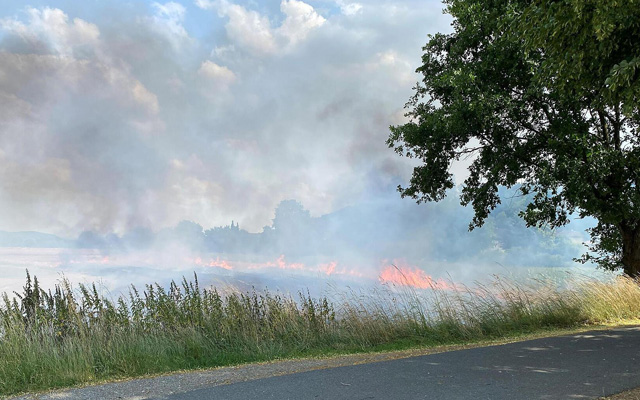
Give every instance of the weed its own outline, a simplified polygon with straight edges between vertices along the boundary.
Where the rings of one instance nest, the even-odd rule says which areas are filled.
[[[633,279],[617,277],[608,280],[574,277],[561,284],[549,279],[531,279],[527,282],[515,282],[498,276],[486,285],[435,287],[419,291],[406,286],[384,288],[364,294],[351,291],[341,294],[333,303],[326,298],[315,299],[307,293],[300,292],[297,299],[281,293],[259,292],[221,294],[214,288],[202,288],[195,273],[192,280],[183,279],[180,285],[172,281],[167,289],[155,284],[146,285],[141,292],[132,285],[127,295],[113,299],[102,295],[95,285],[78,285],[76,290],[69,281],[63,280],[50,291],[43,290],[37,278],[27,274],[23,291],[12,297],[5,293],[0,304],[0,394],[6,395],[21,392],[61,387],[101,380],[186,369],[211,367],[238,363],[315,354],[365,351],[383,347],[448,344],[511,336],[551,328],[567,328],[581,325],[637,319],[640,315],[640,285]]]

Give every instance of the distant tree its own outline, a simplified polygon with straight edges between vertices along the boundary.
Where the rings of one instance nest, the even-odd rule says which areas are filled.
[[[297,201],[293,200],[285,200],[280,202],[276,208],[272,225],[273,229],[269,235],[274,245],[277,250],[288,255],[297,256],[310,252],[317,244],[317,236],[315,233],[315,224],[312,219],[308,210],[304,209],[303,205]]]
[[[77,247],[84,248],[101,248],[105,247],[105,241],[103,237],[96,233],[92,231],[82,231],[76,241]]]
[[[123,243],[133,249],[145,249],[150,247],[153,243],[155,239],[155,234],[149,228],[141,227],[136,227],[125,234],[122,238]]]
[[[178,235],[182,235],[189,238],[202,236],[204,231],[202,226],[192,221],[183,220],[178,223],[174,229]]]
[[[277,231],[283,232],[300,231],[308,227],[311,220],[310,214],[308,210],[305,210],[302,204],[295,200],[284,200],[279,203],[275,211],[275,217],[273,221],[273,228]]]
[[[179,222],[173,230],[173,234],[177,236],[176,239],[180,240],[185,244],[193,248],[199,248],[205,245],[205,236],[203,226],[192,221],[184,220]]]
[[[123,244],[122,239],[115,234],[114,233],[110,233],[104,236],[98,234],[92,231],[83,231],[78,237],[75,242],[76,246],[80,248],[89,248],[110,249],[112,250],[121,249]]]
[[[243,240],[247,240],[247,236],[248,232],[244,230],[240,230],[239,223],[237,223],[232,220],[230,225],[220,226],[214,227],[203,232],[205,245],[212,251],[226,251],[228,252],[235,251],[245,246],[244,251],[248,251],[246,248],[247,243],[243,243]]]
[[[409,123],[392,127],[387,143],[399,154],[420,159],[422,163],[414,169],[409,186],[399,188],[402,194],[421,201],[440,201],[454,185],[449,168],[452,161],[471,156],[470,176],[464,181],[461,198],[462,205],[472,204],[475,213],[469,228],[479,227],[500,201],[498,186],[514,187],[524,195],[533,194],[532,200],[521,214],[528,226],[561,226],[567,224],[571,215],[594,217],[599,222],[590,232],[592,239],[589,252],[583,256],[582,261],[592,260],[609,269],[622,268],[627,275],[637,276],[640,271],[640,67],[640,6],[633,0],[446,0],[446,11],[454,17],[453,33],[432,35],[423,50],[422,65],[417,71],[423,76],[407,106]]]

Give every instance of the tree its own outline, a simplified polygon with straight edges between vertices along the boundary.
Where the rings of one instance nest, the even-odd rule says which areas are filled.
[[[581,260],[592,260],[609,269],[622,268],[627,275],[637,276],[640,270],[640,116],[638,100],[640,96],[640,8],[635,0],[446,0],[446,11],[454,17],[452,34],[434,34],[423,49],[422,66],[416,70],[423,76],[407,106],[409,123],[393,127],[387,143],[401,155],[421,159],[407,187],[398,187],[402,195],[421,201],[440,201],[454,184],[449,168],[453,161],[472,156],[468,177],[463,183],[461,204],[472,205],[475,213],[469,228],[479,227],[500,201],[498,186],[504,186],[534,197],[521,214],[528,226],[549,226],[554,228],[568,223],[571,216],[593,217],[599,222],[590,232],[592,239],[589,251]]]
[[[282,234],[291,234],[298,235],[307,230],[311,222],[311,219],[309,211],[304,209],[302,204],[295,200],[283,200],[277,205],[275,212],[275,217],[273,220],[273,228],[278,232]]]
[[[293,256],[298,256],[311,253],[317,244],[315,226],[314,222],[309,213],[300,202],[293,200],[283,200],[277,205],[272,225],[273,230],[271,236],[274,240],[274,248],[283,253]]]

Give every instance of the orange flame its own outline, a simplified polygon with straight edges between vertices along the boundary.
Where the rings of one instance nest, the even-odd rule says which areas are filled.
[[[204,261],[201,257],[197,257],[193,258],[187,257],[186,260],[188,262],[199,266],[203,266],[216,267],[228,270],[232,270],[233,266],[226,260],[222,260],[218,257],[215,259],[211,259],[208,261]]]
[[[337,264],[338,263],[334,261],[326,264],[320,264],[318,268],[327,275],[329,276],[335,272]]]
[[[221,260],[217,257],[216,260],[211,260],[207,265],[211,267],[217,267],[222,268],[227,270],[231,270],[234,268],[225,260]]]
[[[303,263],[295,262],[287,262],[284,255],[280,255],[276,260],[256,263],[252,262],[227,260],[217,257],[214,259],[204,260],[200,257],[191,258],[187,256],[186,260],[190,263],[200,266],[205,266],[222,268],[228,270],[247,270],[276,269],[312,272],[317,271],[325,274],[330,277],[332,274],[358,276],[363,276],[352,270],[348,270],[344,268],[337,270],[338,262],[334,261],[318,264],[314,266],[308,266]]]
[[[278,258],[276,262],[278,268],[283,269],[304,270],[306,266],[302,263],[286,263],[284,254]],[[267,266],[270,266],[269,263],[267,263]]]
[[[422,270],[416,267],[406,266],[399,267],[393,264],[391,265],[385,266],[379,276],[379,281],[384,284],[387,283],[400,286],[409,286],[421,289],[431,289],[458,290],[457,286],[442,279],[434,279]]]

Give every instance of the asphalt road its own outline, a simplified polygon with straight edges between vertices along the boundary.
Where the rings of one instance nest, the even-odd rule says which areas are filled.
[[[172,400],[223,399],[227,400],[306,399],[460,399],[576,399],[596,398],[640,386],[640,328],[621,328],[612,330],[588,332],[577,335],[547,338],[496,346],[471,349],[367,364],[326,369],[198,389],[154,398]]]

